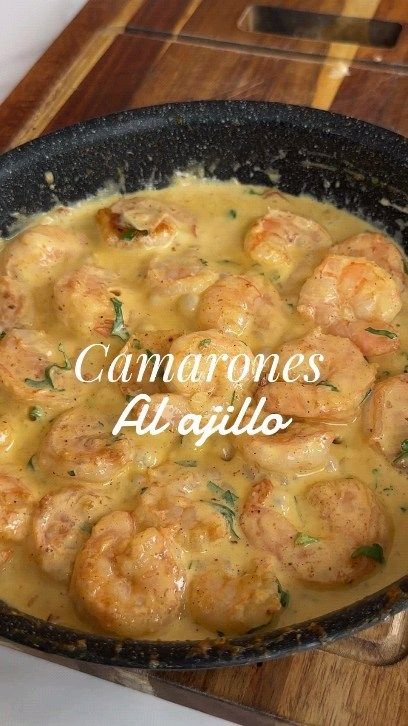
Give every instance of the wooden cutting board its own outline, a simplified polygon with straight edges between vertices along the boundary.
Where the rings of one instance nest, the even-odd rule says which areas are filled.
[[[408,133],[408,0],[276,0],[280,8],[338,15],[343,33],[353,33],[356,25],[349,17],[388,21],[380,30],[395,36],[392,44],[370,45],[374,26],[360,22],[356,42],[341,42],[330,28],[314,39],[265,32],[258,26],[263,10],[248,11],[254,0],[90,0],[0,107],[0,150],[5,150],[56,128],[106,113],[163,102],[218,98],[239,98],[296,103],[339,112],[377,123],[404,134]],[[151,673],[65,662],[99,676],[245,724],[299,723],[320,726],[395,726],[407,723],[407,660],[394,663],[406,650],[407,617],[401,615],[387,623],[331,646],[330,652],[307,652],[259,666],[177,673]],[[257,6],[271,6],[273,0],[255,0]],[[296,27],[299,36],[307,24],[306,20]]]

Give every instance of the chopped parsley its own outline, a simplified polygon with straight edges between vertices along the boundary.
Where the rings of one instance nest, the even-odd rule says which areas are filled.
[[[133,342],[133,348],[137,349],[135,350],[140,350],[142,347],[141,343],[139,339],[135,339]]]
[[[339,389],[327,380],[323,380],[319,382],[318,381],[317,385],[325,386],[329,388],[333,391],[335,392],[339,392]]]
[[[235,219],[237,216],[237,211],[234,209],[230,209],[228,212],[228,217],[232,219]]]
[[[179,465],[184,467],[188,467],[192,468],[197,467],[197,461],[195,460],[180,460],[174,462]]]
[[[211,343],[211,339],[202,339],[198,345],[199,349],[200,348],[208,347]]]
[[[213,492],[220,498],[228,504],[233,507],[239,498],[236,494],[229,489],[224,489],[215,483],[210,480],[207,483],[207,487]]]
[[[363,545],[354,550],[351,556],[353,558],[364,556],[372,559],[382,564],[386,561],[385,560],[382,545],[375,543],[371,545]]]
[[[6,331],[0,331],[0,340],[1,340],[5,337],[6,333]]]
[[[29,386],[36,389],[48,389],[57,391],[61,392],[65,389],[57,389],[55,386],[51,376],[52,372],[56,369],[67,371],[72,369],[72,365],[65,352],[61,344],[59,344],[58,349],[64,356],[64,364],[60,365],[55,363],[47,367],[44,372],[44,378],[39,380],[32,379],[28,378],[25,379],[25,383]]]
[[[378,335],[392,339],[398,338],[397,334],[391,331],[383,329],[377,329],[370,327],[369,327],[364,330],[372,334]]]
[[[280,600],[281,606],[285,608],[286,607],[288,606],[290,598],[289,592],[285,590],[284,589],[279,581],[278,582],[278,593]]]
[[[235,542],[240,539],[239,535],[235,532],[234,528],[235,512],[231,509],[225,505],[215,501],[210,501],[209,504],[224,517],[229,527],[231,536]]]
[[[408,458],[408,439],[406,439],[401,442],[400,447],[401,451],[400,452],[393,461],[393,463],[398,463],[405,458]]]
[[[115,317],[110,335],[118,337],[125,342],[129,339],[130,335],[127,329],[124,324],[123,314],[122,309],[122,302],[116,298],[109,298],[113,306],[115,314]]]
[[[39,419],[43,416],[43,411],[40,407],[34,406],[33,406],[29,408],[28,416],[31,421],[35,421]]]
[[[122,233],[121,238],[126,241],[132,241],[135,237],[146,236],[149,234],[149,230],[144,229],[130,228],[125,228]]]
[[[208,261],[202,258],[199,258],[200,262],[205,266],[209,265],[208,264]]]
[[[90,534],[92,530],[92,526],[91,522],[85,522],[80,525],[80,527],[81,531],[85,533]]]
[[[315,543],[319,540],[316,538],[307,534],[302,532],[298,532],[294,540],[295,545],[306,545],[310,544]]]
[[[230,405],[234,405],[235,399],[236,401],[236,391],[234,390],[231,397]]]

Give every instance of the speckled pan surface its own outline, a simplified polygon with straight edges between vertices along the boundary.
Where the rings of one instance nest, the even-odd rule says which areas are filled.
[[[406,246],[408,142],[396,134],[353,119],[301,107],[251,102],[227,102],[221,101],[168,105],[126,112],[77,125],[22,146],[0,157],[0,232],[7,234],[18,213],[25,215],[49,209],[57,203],[69,204],[94,194],[111,181],[127,192],[151,185],[157,187],[166,185],[176,170],[199,170],[208,176],[224,179],[235,177],[244,183],[275,184],[290,194],[308,193],[320,200],[327,200],[376,224]],[[125,640],[81,633],[27,616],[0,602],[0,635],[40,650],[98,663],[149,668],[195,668],[242,664],[278,657],[300,649],[312,647],[370,625],[408,606],[408,581],[407,577],[385,589],[347,607],[318,619],[264,634],[254,634],[232,639],[170,642]]]

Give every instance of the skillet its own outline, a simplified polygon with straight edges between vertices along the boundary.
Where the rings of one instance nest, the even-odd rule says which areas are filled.
[[[48,210],[57,203],[70,204],[93,195],[108,183],[115,183],[120,190],[130,192],[147,186],[162,187],[169,183],[176,170],[187,170],[222,179],[236,178],[244,183],[279,186],[282,191],[292,194],[307,193],[318,199],[330,202],[375,224],[408,248],[404,224],[408,225],[407,140],[390,131],[350,118],[298,106],[242,101],[206,101],[150,107],[99,118],[58,131],[17,148],[0,157],[0,233],[8,235],[15,221],[15,212],[25,215]],[[255,633],[235,638],[171,642],[123,639],[83,633],[29,616],[0,601],[0,636],[39,650],[90,662],[119,666],[162,669],[205,668],[259,662],[323,644],[371,625],[408,606],[408,580],[406,576],[388,587],[346,607],[313,620],[261,634]]]

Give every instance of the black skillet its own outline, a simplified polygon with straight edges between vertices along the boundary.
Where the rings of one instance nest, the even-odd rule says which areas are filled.
[[[167,105],[120,113],[74,126],[33,141],[0,157],[0,230],[6,235],[17,213],[29,214],[47,210],[57,203],[69,204],[95,193],[109,181],[115,181],[123,191],[133,191],[149,185],[160,187],[167,184],[176,170],[201,170],[208,176],[224,179],[235,177],[245,183],[272,185],[279,179],[279,189],[292,194],[308,193],[320,200],[327,200],[370,221],[404,244],[404,226],[407,222],[407,141],[394,133],[353,119],[301,107],[252,102],[229,102],[219,101]],[[370,625],[406,607],[408,603],[408,576],[382,590],[325,616],[266,634],[255,634],[229,639],[167,642],[121,639],[87,634],[28,616],[0,601],[0,636],[44,651],[96,663],[149,668],[196,668],[257,662],[316,646]],[[52,172],[54,182],[51,186],[48,172]]]

